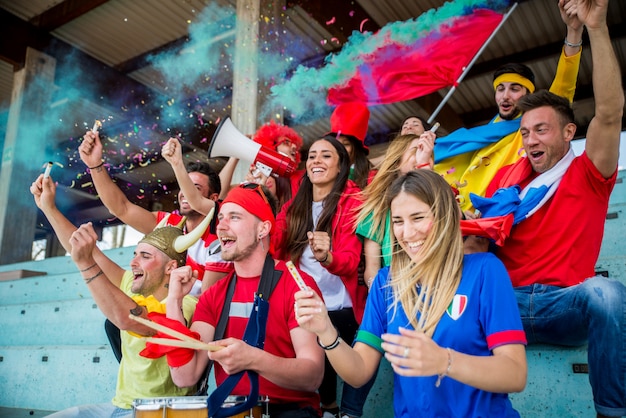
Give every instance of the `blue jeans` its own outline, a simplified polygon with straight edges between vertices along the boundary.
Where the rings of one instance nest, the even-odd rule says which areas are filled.
[[[589,380],[591,384],[597,413],[608,416],[626,416],[626,331],[624,327],[626,323],[626,287],[618,281],[597,276],[588,279],[579,285],[563,288],[538,284],[514,288],[525,332],[529,343],[542,343],[566,346],[579,346],[588,343]]]
[[[366,384],[358,388],[355,388],[349,385],[344,382],[343,386],[341,402],[340,408],[341,414],[346,414],[352,417],[361,417],[363,414],[363,408],[368,395],[375,382],[377,375],[377,368],[376,372]]]

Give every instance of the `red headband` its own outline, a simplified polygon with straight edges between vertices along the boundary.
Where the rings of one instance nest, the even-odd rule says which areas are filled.
[[[263,221],[268,221],[271,223],[271,227],[270,231],[273,232],[275,223],[275,217],[267,200],[260,186],[253,188],[246,188],[241,185],[230,190],[227,195],[222,204],[229,203],[237,204],[250,213],[254,215]]]

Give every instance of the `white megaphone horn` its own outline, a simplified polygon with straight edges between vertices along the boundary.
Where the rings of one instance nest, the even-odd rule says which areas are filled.
[[[221,156],[233,157],[253,162],[256,166],[264,175],[268,176],[273,173],[278,176],[289,177],[295,170],[295,162],[290,158],[253,141],[240,132],[233,124],[230,117],[225,117],[219,124],[213,136],[208,152],[208,157],[213,158]]]

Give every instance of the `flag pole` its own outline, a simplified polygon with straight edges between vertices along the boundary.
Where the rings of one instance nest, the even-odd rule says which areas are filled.
[[[434,111],[431,115],[428,120],[428,124],[432,124],[435,118],[452,95],[456,89],[456,86],[461,83],[461,82],[467,74],[475,62],[498,31],[518,5],[517,1],[504,15],[502,20],[497,26],[466,67],[462,73],[456,81],[455,85],[452,86],[442,101]]]

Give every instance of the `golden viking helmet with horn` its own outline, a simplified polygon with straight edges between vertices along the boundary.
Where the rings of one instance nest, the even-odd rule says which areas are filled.
[[[213,217],[214,211],[214,207],[200,224],[192,231],[187,234],[183,234],[183,227],[187,217],[183,217],[177,225],[166,225],[169,215],[163,218],[151,233],[145,235],[139,243],[145,243],[153,246],[165,254],[172,259],[177,261],[179,267],[186,264],[186,255],[187,249],[200,239],[208,227]]]

